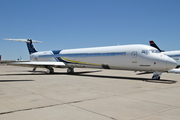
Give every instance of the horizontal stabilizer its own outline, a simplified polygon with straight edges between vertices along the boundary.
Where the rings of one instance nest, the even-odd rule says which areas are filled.
[[[37,51],[34,46],[33,43],[43,43],[41,41],[37,41],[30,39],[3,39],[6,40],[13,41],[26,42],[28,48],[29,54],[31,54],[37,52]]]
[[[16,41],[29,43],[31,42],[29,40],[31,39],[5,39],[3,40]],[[40,41],[32,40],[32,43],[42,43],[44,42]]]

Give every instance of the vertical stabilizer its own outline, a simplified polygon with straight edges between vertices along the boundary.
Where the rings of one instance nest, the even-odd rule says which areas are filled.
[[[162,50],[153,42],[155,41],[149,41],[150,45],[151,46],[157,48],[160,52],[164,52],[164,50]]]
[[[29,54],[31,54],[37,52],[37,51],[34,46],[32,42],[32,39],[30,39],[26,40],[30,42],[26,42],[28,48]]]

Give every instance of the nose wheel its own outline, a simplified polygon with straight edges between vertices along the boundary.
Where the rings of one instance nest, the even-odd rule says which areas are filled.
[[[153,73],[152,80],[159,80],[160,78],[160,74],[161,76],[162,72],[157,72],[157,71]]]

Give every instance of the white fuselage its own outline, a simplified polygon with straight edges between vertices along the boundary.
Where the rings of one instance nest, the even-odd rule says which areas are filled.
[[[161,52],[168,56],[172,58],[177,62],[177,66],[180,67],[180,51],[176,50],[178,51],[173,51]]]
[[[150,46],[144,45],[123,45],[121,46],[97,47],[91,48],[70,49],[64,50],[49,51],[37,52],[31,54],[31,61],[40,61],[63,62],[69,67],[91,67],[109,69],[131,70],[140,71],[167,71],[174,68],[176,66],[176,62],[171,58],[161,53],[155,48]]]

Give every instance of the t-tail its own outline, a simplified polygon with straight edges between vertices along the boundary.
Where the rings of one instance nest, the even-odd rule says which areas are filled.
[[[151,46],[157,48],[160,52],[164,52],[164,50],[162,50],[153,42],[155,41],[149,41],[150,45]]]
[[[43,43],[41,41],[37,41],[30,39],[3,39],[6,40],[15,41],[26,42],[28,48],[29,54],[31,54],[37,52],[36,48],[34,47],[33,43]]]
[[[30,42],[26,42],[28,48],[29,54],[31,54],[37,52],[37,51],[32,42],[32,39],[30,39],[26,40]]]

